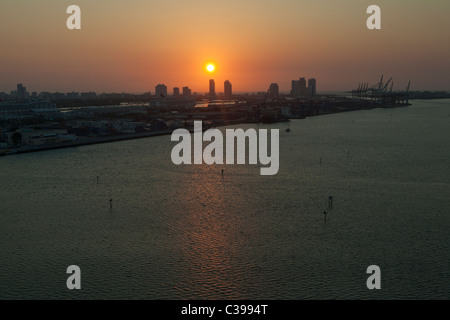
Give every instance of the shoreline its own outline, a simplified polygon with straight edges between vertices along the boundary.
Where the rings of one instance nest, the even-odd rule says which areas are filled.
[[[143,133],[136,133],[105,137],[98,137],[84,138],[83,141],[69,142],[57,143],[59,144],[32,146],[28,146],[16,149],[8,149],[4,152],[0,151],[0,157],[11,155],[25,154],[51,150],[70,148],[91,145],[100,144],[139,139],[172,134],[175,129],[165,129],[167,130],[162,130]],[[334,112],[319,113],[310,115],[306,117],[310,117],[326,115],[347,112],[369,110],[379,108],[387,108],[382,106],[372,106],[368,108],[356,109],[333,110]],[[264,123],[262,122],[249,122],[236,120],[238,121],[228,121],[227,123],[210,125],[203,125],[202,131],[204,131],[211,128],[218,127],[241,124],[258,123]],[[284,122],[292,120],[296,120],[305,119],[305,118],[297,118],[293,117],[286,120],[275,121],[274,123]],[[186,129],[192,133],[195,130],[192,128]],[[396,106],[399,107],[405,107],[403,106]],[[405,106],[410,106],[410,104]]]
[[[0,157],[11,155],[25,154],[51,150],[62,149],[76,147],[99,144],[111,143],[115,142],[139,139],[147,138],[151,137],[167,135],[171,135],[175,129],[168,129],[166,130],[153,131],[144,133],[136,133],[117,135],[118,136],[84,138],[83,141],[71,142],[67,142],[48,145],[28,146],[23,147],[15,149],[6,149],[9,151],[3,152],[0,151]],[[204,125],[203,126],[202,130],[205,131],[213,127],[219,127],[246,123],[247,122],[237,121],[231,122],[212,126]],[[194,132],[194,128],[183,128],[190,132]]]
[[[131,140],[150,137],[155,136],[168,135],[170,130],[162,130],[160,131],[152,132],[136,134],[129,134],[112,137],[100,137],[90,138],[83,141],[80,141],[68,143],[61,143],[49,145],[32,146],[28,146],[24,148],[20,149],[10,150],[6,152],[0,152],[0,156],[4,156],[21,154],[52,150],[83,146],[90,145],[115,142],[122,141]]]

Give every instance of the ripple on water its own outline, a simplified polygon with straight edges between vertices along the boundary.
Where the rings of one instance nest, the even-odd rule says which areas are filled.
[[[450,249],[449,180],[448,155],[442,146],[449,143],[448,124],[439,116],[449,105],[421,108],[421,106],[392,110],[396,123],[388,122],[385,110],[374,110],[326,116],[291,122],[292,133],[280,135],[280,171],[275,177],[261,177],[257,166],[227,166],[223,178],[220,173],[223,166],[175,166],[170,161],[171,144],[168,136],[7,157],[0,161],[0,244],[2,259],[0,266],[0,299],[231,299],[448,299]],[[77,263],[82,269],[82,292],[72,293],[65,288],[67,266]],[[382,268],[382,291],[374,292],[366,289],[366,268],[374,263]],[[328,195],[334,195],[334,209],[327,209]],[[326,223],[322,213],[328,210]]]

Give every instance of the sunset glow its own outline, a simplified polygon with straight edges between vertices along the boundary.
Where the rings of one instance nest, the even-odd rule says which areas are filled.
[[[309,314],[299,305],[306,300],[442,300],[450,298],[449,164],[450,128],[450,0],[343,0],[270,0],[184,1],[0,0],[0,249],[0,300],[144,300],[147,317],[172,319],[289,319],[294,314]],[[313,305],[314,314],[326,310]],[[335,306],[325,309],[335,316]]]
[[[446,89],[450,85],[449,72],[450,43],[448,39],[450,2],[438,0],[431,5],[422,1],[412,0],[406,5],[400,1],[385,2],[382,6],[382,30],[367,30],[366,24],[368,3],[350,0],[344,5],[337,5],[335,1],[263,1],[256,7],[254,1],[207,2],[203,0],[193,3],[186,1],[164,1],[156,3],[141,1],[126,2],[110,0],[106,7],[104,2],[81,0],[76,2],[82,9],[82,30],[67,30],[67,3],[45,0],[3,1],[0,13],[0,40],[3,45],[0,54],[0,60],[5,61],[0,78],[0,91],[12,90],[17,83],[21,82],[34,91],[65,91],[145,92],[162,82],[170,88],[188,86],[195,92],[208,92],[208,79],[213,75],[218,84],[231,79],[235,92],[266,91],[271,82],[279,83],[282,93],[291,90],[291,81],[304,76],[318,79],[318,90],[349,90],[362,81],[377,81],[382,73],[394,77],[396,88],[405,88],[411,79],[413,89]]]

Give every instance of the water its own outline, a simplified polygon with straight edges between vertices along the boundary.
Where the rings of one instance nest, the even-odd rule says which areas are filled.
[[[221,100],[213,101],[208,100],[204,100],[204,102],[197,103],[195,106],[197,108],[205,108],[211,106],[231,106],[236,104],[237,103],[241,103],[241,102],[242,101],[228,100],[224,100],[226,101]],[[243,103],[245,103],[245,101],[242,102]]]
[[[232,126],[246,128],[280,128],[280,171],[275,177],[261,176],[257,165],[226,166],[223,179],[221,173],[222,166],[174,166],[169,158],[173,144],[167,136],[4,157],[0,159],[0,299],[427,299],[449,299],[450,269],[450,136],[449,132],[450,100],[417,101],[409,108],[383,109],[336,114],[290,121],[291,133],[284,132],[288,124]],[[66,289],[66,268],[71,265],[81,266],[83,290],[75,292]],[[366,268],[371,265],[379,265],[382,273],[382,290],[368,291]],[[328,195],[334,195],[334,204],[325,223],[322,212],[327,209]]]

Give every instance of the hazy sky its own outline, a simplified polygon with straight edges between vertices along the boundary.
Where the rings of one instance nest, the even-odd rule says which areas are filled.
[[[204,92],[208,90],[208,79],[215,78],[217,91],[223,91],[223,81],[229,79],[233,85],[233,91],[266,91],[271,82],[278,82],[282,91],[288,91],[292,80],[302,77],[318,79],[318,90],[348,90],[362,82],[376,83],[381,75],[394,76],[394,88],[403,89],[411,79],[413,90],[450,90],[450,0],[392,0],[388,1],[342,0],[220,0],[94,0],[0,0],[0,91],[10,92],[21,81],[29,91],[41,91],[154,92],[154,85],[165,83],[171,89],[175,86],[190,86],[193,91]],[[66,29],[67,7],[73,4],[79,5],[82,11],[82,30],[74,31]],[[374,4],[379,5],[382,11],[382,30],[369,31],[366,26],[367,7]],[[214,75],[207,74],[204,67],[207,61],[214,61],[218,67]]]

